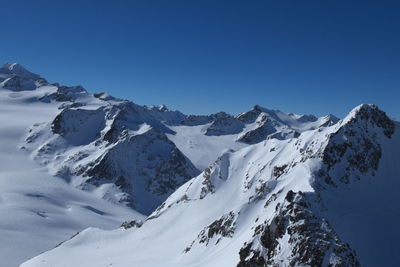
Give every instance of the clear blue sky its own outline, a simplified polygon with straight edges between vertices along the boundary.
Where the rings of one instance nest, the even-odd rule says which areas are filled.
[[[129,99],[139,104],[163,104],[186,113],[204,114],[222,110],[232,113],[238,113],[249,109],[255,104],[288,112],[322,114],[332,113],[342,117],[353,107],[361,103],[376,103],[390,115],[400,119],[400,1],[297,0],[251,1],[186,0],[100,1],[40,1],[0,1],[1,6],[0,25],[0,62],[17,62],[51,81],[71,85],[81,84],[91,92],[105,91],[115,96]]]

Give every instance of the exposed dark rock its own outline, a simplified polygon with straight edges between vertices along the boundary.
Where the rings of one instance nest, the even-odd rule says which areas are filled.
[[[260,251],[252,249],[252,243],[247,244],[246,242],[243,247],[240,249],[239,254],[240,260],[238,264],[237,263],[237,267],[258,267],[267,266],[264,258],[261,254]]]
[[[365,174],[371,171],[377,171],[382,153],[381,146],[377,140],[377,135],[381,133],[390,138],[395,129],[394,122],[388,118],[384,112],[380,110],[374,105],[362,105],[354,111],[351,118],[334,133],[330,135],[328,143],[325,147],[321,156],[323,161],[326,165],[327,171],[321,170],[319,176],[324,172],[324,179],[327,184],[336,185],[330,173],[340,162],[342,175],[339,177],[339,181],[346,184],[351,183],[351,177],[358,178],[357,172],[360,174]]]
[[[267,182],[269,181],[263,181],[265,182],[261,182],[255,189],[255,194],[250,197],[249,198],[249,203],[255,202],[264,199],[274,188],[273,183]]]
[[[203,171],[203,179],[204,177],[202,184],[205,185],[201,188],[200,199],[202,199],[209,193],[213,193],[214,191],[214,186],[212,183],[211,178],[211,174],[212,166],[208,167]]]
[[[351,122],[354,123],[360,120],[367,121],[368,121],[380,128],[383,129],[383,133],[389,138],[392,136],[395,130],[395,125],[393,121],[387,116],[385,112],[381,110],[375,105],[370,105],[364,104],[357,110],[355,115]]]
[[[207,246],[212,239],[216,238],[215,244],[218,244],[222,238],[227,237],[231,238],[233,236],[235,229],[235,223],[237,215],[232,211],[226,214],[225,214],[220,218],[216,220],[206,227],[200,232],[195,240],[186,248],[185,247],[184,253],[189,252],[193,246],[196,242],[196,241],[200,244],[204,244]]]
[[[286,169],[288,166],[289,165],[285,164],[281,166],[274,166],[273,171],[273,175],[276,179],[280,177],[286,170]]]
[[[252,242],[246,243],[239,252],[240,260],[237,266],[250,266],[254,267],[275,266],[281,266],[281,263],[277,257],[281,253],[287,253],[288,266],[325,266],[324,264],[331,266],[360,266],[356,254],[347,243],[343,243],[326,220],[315,215],[309,205],[306,199],[306,195],[300,192],[296,193],[289,191],[286,196],[283,205],[278,206],[277,213],[270,221],[267,221],[255,228],[255,233]],[[262,246],[262,250],[254,243],[258,243]],[[290,239],[282,239],[287,234]],[[291,251],[281,251],[283,247]]]
[[[135,228],[140,228],[143,224],[144,223],[140,220],[129,220],[131,221],[126,221],[122,223],[120,227],[124,228],[125,229],[129,229],[134,227]]]

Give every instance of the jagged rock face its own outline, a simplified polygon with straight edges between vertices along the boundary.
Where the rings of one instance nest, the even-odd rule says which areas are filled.
[[[280,266],[284,261],[285,266],[360,266],[355,251],[351,249],[349,245],[341,241],[335,232],[326,220],[315,215],[306,199],[306,195],[300,192],[296,193],[289,191],[282,205],[277,204],[276,211],[276,215],[271,219],[256,227],[254,232],[253,239],[245,244],[239,252],[240,260],[237,267]]]
[[[204,246],[208,246],[211,241],[215,240],[214,245],[218,244],[222,238],[231,238],[235,231],[235,227],[237,215],[232,211],[228,212],[230,213],[225,214],[218,219],[214,221],[202,230],[200,232],[196,238],[189,246],[185,248],[184,253],[188,253],[196,243],[200,244],[204,244]]]
[[[205,133],[207,135],[211,136],[215,136],[229,134],[235,134],[239,133],[243,130],[244,126],[245,125],[232,116],[223,112],[221,112],[210,116],[214,119],[213,120],[212,124],[208,127]]]
[[[359,128],[366,130],[368,130],[368,125],[372,124],[382,129],[384,134],[389,138],[393,135],[395,128],[394,122],[387,117],[386,113],[381,110],[375,105],[370,105],[364,104],[359,107],[355,112],[355,116],[351,119],[350,123],[355,124],[359,121],[364,125],[359,125]]]
[[[385,113],[373,105],[363,105],[353,111],[353,113],[336,132],[330,135],[328,143],[324,149],[322,156],[322,160],[326,165],[326,169],[319,170],[319,176],[325,177],[327,183],[336,186],[335,181],[347,184],[351,182],[351,178],[355,178],[360,179],[361,175],[368,173],[374,174],[378,169],[381,156],[382,155],[381,146],[378,139],[385,138],[390,138],[393,134],[395,130],[395,123],[387,117]],[[337,180],[331,178],[336,176]],[[340,177],[337,177],[339,171]]]

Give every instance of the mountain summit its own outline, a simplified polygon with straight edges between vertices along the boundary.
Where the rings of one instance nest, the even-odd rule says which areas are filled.
[[[6,63],[0,67],[0,75],[14,75],[25,78],[34,79],[38,79],[41,77],[40,76],[29,71],[24,68],[24,67],[17,63]]]

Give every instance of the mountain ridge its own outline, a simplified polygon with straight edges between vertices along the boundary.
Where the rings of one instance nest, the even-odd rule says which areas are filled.
[[[227,152],[201,174],[182,186],[165,201],[146,221],[139,229],[134,229],[125,235],[130,244],[129,248],[122,247],[117,233],[107,232],[92,229],[76,239],[77,243],[52,250],[22,266],[40,266],[35,264],[44,259],[54,265],[67,254],[75,255],[82,261],[79,251],[94,245],[99,246],[106,256],[102,257],[99,253],[85,250],[95,261],[85,263],[94,265],[101,262],[112,262],[116,265],[132,265],[151,266],[163,262],[163,266],[189,266],[194,264],[212,266],[353,266],[382,264],[390,267],[394,259],[376,257],[377,247],[367,245],[368,235],[352,235],[352,231],[361,234],[375,224],[350,215],[352,208],[368,214],[368,208],[375,210],[384,203],[398,199],[394,194],[387,194],[388,187],[380,188],[383,182],[399,184],[396,179],[397,162],[391,155],[391,148],[400,149],[400,142],[397,125],[388,118],[386,114],[373,105],[362,105],[354,109],[346,118],[335,125],[302,133],[297,139],[282,140],[273,139],[238,150]],[[365,163],[370,161],[369,155],[374,159],[379,154],[377,166],[373,164],[366,169],[353,159],[366,154]],[[381,235],[399,235],[398,227],[387,225],[387,229],[381,229]],[[380,243],[379,254],[390,250],[392,257],[395,249],[391,244]],[[340,218],[345,214],[348,223],[353,223],[350,231],[340,226]],[[103,235],[116,236],[110,244],[99,243]],[[120,257],[126,249],[139,252],[129,257]],[[166,226],[170,229],[161,236],[153,235]],[[371,201],[370,192],[375,190],[379,197]],[[399,218],[396,213],[384,213],[394,220]],[[122,250],[119,254],[107,253],[117,247]],[[340,197],[341,201],[330,201],[335,196]],[[137,242],[146,237],[153,241]],[[145,255],[159,255],[155,259]],[[326,160],[326,155],[337,160]],[[349,179],[342,179],[350,172]],[[200,213],[202,217],[193,217]],[[76,261],[67,261],[73,265]],[[170,225],[173,220],[176,226]],[[361,223],[365,226],[357,228]],[[179,235],[180,239],[172,239]]]
[[[67,231],[50,227],[51,240],[59,240],[52,250],[47,242],[43,249],[48,251],[26,262],[21,266],[97,266],[107,264],[118,266],[258,266],[391,266],[396,260],[394,241],[400,232],[394,223],[400,219],[400,215],[386,204],[400,201],[395,191],[398,186],[400,136],[398,130],[400,123],[391,119],[374,104],[362,104],[356,107],[342,120],[330,115],[318,118],[312,115],[301,115],[272,110],[256,105],[249,111],[234,115],[223,112],[207,115],[187,115],[164,106],[143,106],[102,93],[89,94],[82,86],[64,86],[50,82],[16,64],[7,64],[0,68],[0,102],[5,112],[0,118],[14,135],[3,133],[2,137],[13,136],[13,144],[19,148],[19,157],[31,158],[46,175],[46,182],[52,177],[61,190],[78,190],[82,195],[69,193],[70,199],[62,199],[68,204],[55,208],[35,206],[35,223],[41,226],[63,214],[68,214],[69,206],[77,209],[73,199],[90,199],[90,205],[78,204],[79,208],[90,214],[81,218],[74,213],[72,218],[76,226]],[[96,226],[111,229],[119,219],[126,220],[119,229],[107,231],[91,227],[83,231],[82,226],[90,226],[81,221],[94,215],[102,222]],[[40,193],[30,192],[33,181],[27,187],[20,183],[17,195],[28,190],[32,199],[53,199],[44,186]],[[24,110],[33,112],[27,120],[22,116],[17,130],[6,114],[21,114]],[[378,223],[373,214],[386,218],[384,228],[373,232]],[[24,260],[35,255],[32,250],[24,256]],[[80,233],[69,238],[72,229]],[[99,203],[109,203],[104,211]],[[380,243],[378,249],[372,245],[375,241]],[[143,214],[126,212],[126,208]],[[9,154],[0,154],[8,161]],[[383,257],[390,252],[391,258]]]

